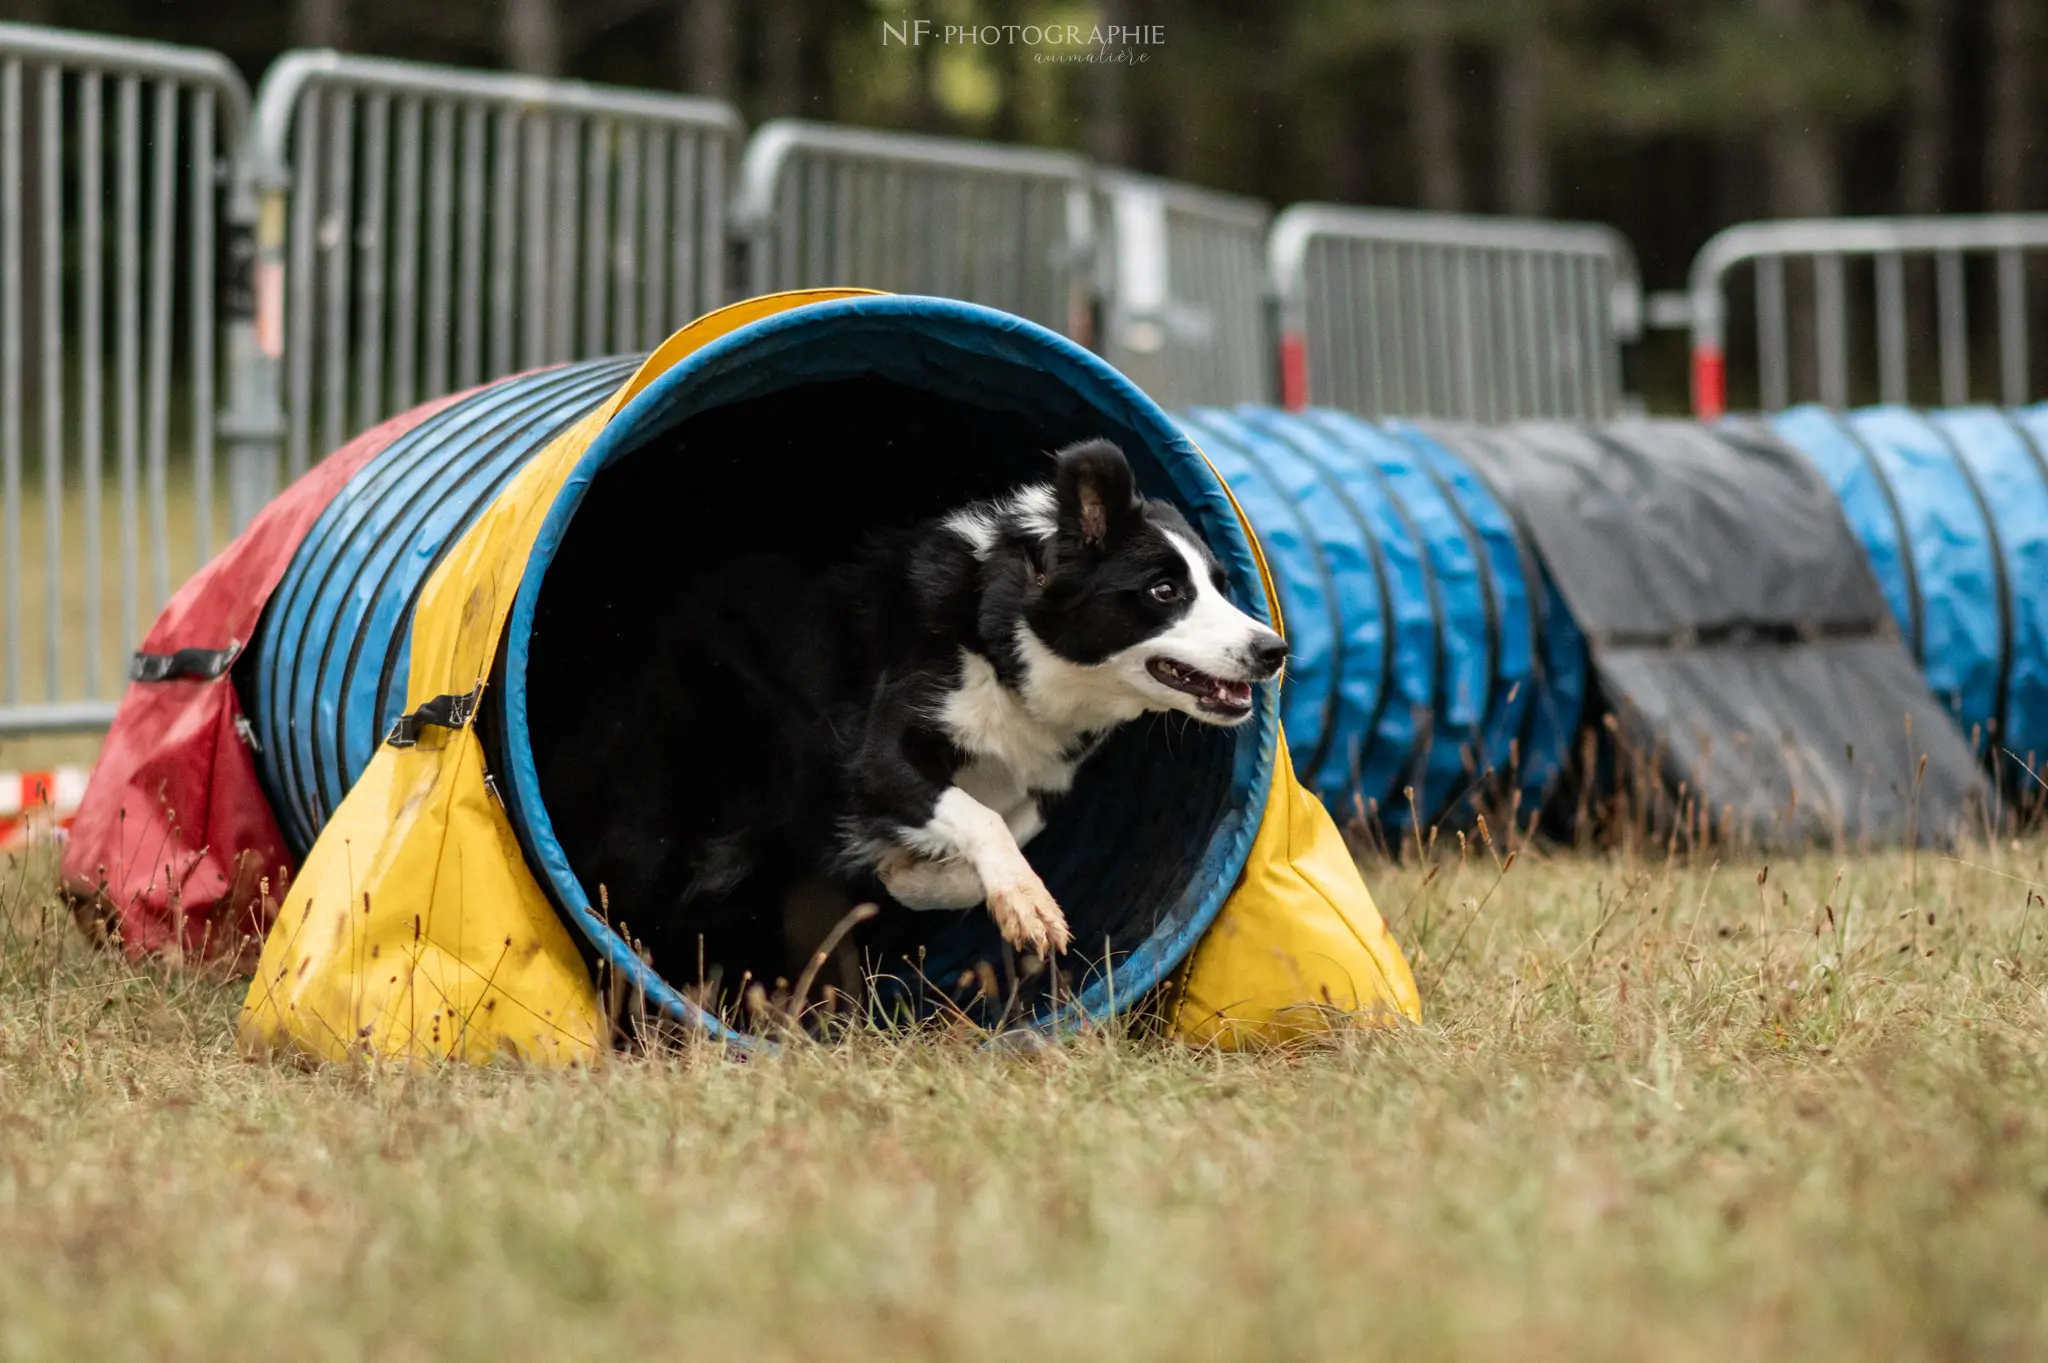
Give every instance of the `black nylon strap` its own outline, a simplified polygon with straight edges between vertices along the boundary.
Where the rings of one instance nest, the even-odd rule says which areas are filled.
[[[239,654],[241,647],[239,640],[222,649],[187,648],[164,654],[136,653],[132,656],[129,672],[131,681],[155,683],[177,680],[213,680],[224,674]]]
[[[483,689],[480,685],[471,692],[464,694],[445,694],[432,698],[413,711],[397,718],[385,740],[392,747],[410,747],[416,745],[422,728],[429,727],[457,730],[466,727],[476,711]]]

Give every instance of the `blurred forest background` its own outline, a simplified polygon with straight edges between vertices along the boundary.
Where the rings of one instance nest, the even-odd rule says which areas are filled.
[[[1676,287],[1694,250],[1720,225],[1770,215],[2048,209],[2042,130],[2048,125],[2048,0],[866,0],[3,0],[9,18],[205,45],[228,52],[253,80],[281,49],[304,45],[708,93],[735,99],[751,122],[781,114],[1086,149],[1099,159],[1285,203],[1305,199],[1596,219],[1619,226],[1640,251],[1647,284]],[[1033,60],[1043,47],[884,44],[883,25],[917,17],[944,24],[1161,24],[1165,39],[1140,66],[1062,65]]]

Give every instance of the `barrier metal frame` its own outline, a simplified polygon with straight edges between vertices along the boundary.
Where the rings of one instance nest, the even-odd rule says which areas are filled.
[[[1368,415],[1500,420],[1522,417],[1607,418],[1625,407],[1620,348],[1640,336],[1643,297],[1634,252],[1618,231],[1603,224],[1504,218],[1302,203],[1279,212],[1268,239],[1269,269],[1278,309],[1282,405],[1294,411],[1314,402]],[[1330,265],[1343,276],[1334,284],[1312,285],[1320,253],[1347,247]]]
[[[726,178],[742,128],[738,112],[722,100],[301,49],[283,55],[265,72],[255,103],[253,149],[261,201],[257,278],[261,366],[282,428],[288,474],[384,416],[522,368],[654,346],[675,327],[726,301]],[[278,461],[247,470],[252,505],[268,497]],[[316,338],[321,438],[313,438]]]
[[[1101,353],[1165,407],[1271,401],[1276,381],[1270,297],[1266,273],[1266,237],[1275,213],[1264,201],[1119,169],[1096,171]]]
[[[1095,247],[1093,166],[1079,154],[777,118],[758,127],[747,142],[730,219],[750,294],[813,286],[851,286],[940,295],[1005,308],[1089,345],[1093,338],[1091,274]],[[951,199],[954,250],[945,249],[942,230],[924,234],[905,228],[943,222]],[[978,249],[1008,231],[1019,249],[1006,253]],[[829,203],[850,204],[856,210],[825,217]],[[1056,231],[1035,234],[1038,218]]]
[[[183,351],[190,388],[194,547],[199,564],[212,555],[215,441],[225,438],[233,466],[259,431],[246,419],[258,404],[244,359],[254,346],[245,266],[256,213],[247,152],[252,103],[246,84],[226,57],[212,50],[0,22],[0,616],[0,736],[105,729],[116,709],[104,686],[120,678],[103,667],[102,458],[111,442],[119,497],[118,646],[123,660],[141,636],[140,613],[160,609],[179,580],[171,571],[169,487],[174,349]],[[43,691],[40,703],[22,701],[23,619],[22,507],[24,372],[32,341],[43,487]],[[73,620],[67,611],[63,527],[67,456],[73,452],[86,515],[81,535],[83,596]],[[34,239],[39,269],[24,266],[29,170],[35,174]],[[64,659],[83,637],[80,695],[66,696]],[[35,145],[27,149],[23,101],[33,84]],[[23,303],[35,288],[36,336],[26,334]],[[67,193],[66,149],[76,148],[76,193]],[[181,289],[189,335],[173,336]]]
[[[1726,411],[1726,278],[1739,264],[1753,264],[1756,270],[1759,396],[1763,410],[1780,410],[1790,402],[1790,349],[1784,269],[1787,259],[1806,258],[1814,262],[1815,343],[1821,404],[1839,410],[1849,406],[1846,259],[1873,257],[1880,400],[1906,402],[1909,378],[1904,257],[1932,255],[1935,265],[1942,406],[1964,406],[1970,399],[1968,333],[1963,258],[1991,254],[1996,261],[2001,392],[2006,406],[2022,405],[2029,395],[2024,253],[2048,250],[2048,213],[1846,219],[1799,219],[1738,224],[1712,236],[1692,262],[1689,284],[1692,392],[1695,415],[1710,420]]]

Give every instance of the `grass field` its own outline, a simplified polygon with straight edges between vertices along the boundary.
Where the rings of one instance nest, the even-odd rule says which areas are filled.
[[[1428,996],[1426,1025],[1249,1058],[1189,1051],[1137,1032],[1083,1036],[1034,1054],[999,1050],[962,1035],[864,1039],[741,1064],[705,1050],[618,1060],[584,1073],[307,1069],[243,1062],[230,1045],[236,981],[122,964],[88,951],[48,905],[46,870],[13,868],[0,927],[0,1358],[550,1359],[574,1356],[781,1359],[1929,1358],[2040,1356],[2048,1347],[2048,986],[2048,842],[1929,853],[1737,863],[1525,854],[1502,874],[1490,855],[1369,869]]]

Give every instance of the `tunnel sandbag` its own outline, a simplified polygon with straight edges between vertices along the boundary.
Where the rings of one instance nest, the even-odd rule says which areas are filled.
[[[1810,459],[1834,489],[1885,595],[1903,637],[1936,694],[2008,789],[2032,791],[2048,748],[2048,458],[2048,408],[2006,410],[1984,407],[1923,411],[1891,405],[1838,414],[1809,404],[1772,417],[1771,427]]]
[[[1583,648],[1566,612],[1549,609],[1538,563],[1497,498],[1428,431],[1406,422],[1375,425],[1333,410],[1295,413],[1250,405],[1185,412],[1182,419],[1246,509],[1275,572],[1293,648],[1281,706],[1301,779],[1336,810],[1377,816],[1399,831],[1419,813],[1425,823],[1468,821],[1481,803],[1507,792],[1520,809],[1534,813],[1557,773],[1576,729],[1584,682]]]
[[[1620,421],[1594,427],[1524,422],[1486,441],[1453,442],[1525,523],[1572,615],[1587,637],[1604,698],[1617,714],[1623,754],[1681,802],[1661,814],[1713,835],[1764,844],[1954,835],[1978,812],[1986,791],[1963,736],[1901,645],[1884,597],[1830,487],[1798,452],[1765,430],[1664,421]]]
[[[595,1042],[590,975],[541,920],[572,922],[592,958],[657,1011],[749,1044],[624,942],[578,877],[549,805],[551,708],[577,704],[576,676],[594,666],[631,669],[633,641],[613,629],[633,608],[662,609],[634,554],[652,542],[668,575],[783,531],[807,544],[842,544],[855,517],[918,518],[966,496],[1043,478],[1043,448],[1086,431],[1121,442],[1145,491],[1174,500],[1215,548],[1239,604],[1264,614],[1267,590],[1256,550],[1224,486],[1185,437],[1114,372],[1061,338],[997,312],[938,300],[840,297],[824,291],[754,300],[703,318],[662,346],[623,388],[526,462],[459,540],[443,549],[421,537],[405,563],[437,563],[416,591],[404,712],[322,829],[267,944],[243,1017],[249,1045],[290,1044],[328,1055],[360,1030],[377,1051],[477,1057],[500,1045],[544,1062],[577,1056]],[[1226,935],[1240,950],[1288,956],[1307,941],[1274,940],[1273,926],[1338,917],[1371,927],[1305,975],[1415,1016],[1413,983],[1351,862],[1316,849],[1343,846],[1330,820],[1273,822],[1293,783],[1271,779],[1281,737],[1271,695],[1251,723],[1229,730],[1135,723],[1095,757],[1030,853],[1078,927],[1072,970],[1059,997],[1024,995],[1009,1015],[1048,1023],[1106,1015],[1146,995],[1239,897],[1257,897],[1267,910]],[[946,982],[994,954],[994,931],[980,911],[917,915],[916,975],[898,997],[912,1008],[946,1006]]]

